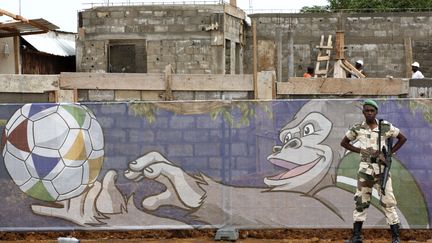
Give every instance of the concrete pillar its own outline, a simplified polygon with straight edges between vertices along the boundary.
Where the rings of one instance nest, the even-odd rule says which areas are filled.
[[[230,41],[231,46],[230,51],[230,59],[231,57],[230,66],[230,74],[236,74],[236,46],[236,42],[232,41]]]
[[[230,5],[236,7],[237,7],[236,0],[230,0]]]
[[[244,74],[244,65],[243,61],[244,61],[243,57],[244,53],[243,47],[240,43],[238,46],[238,57],[237,55],[238,60],[237,63],[238,61],[238,65],[239,71],[238,69],[238,74]]]
[[[254,97],[256,100],[258,95],[257,78],[257,45],[256,26],[256,19],[253,18],[252,21],[252,25],[253,43],[253,74],[254,92]]]
[[[276,77],[279,82],[283,81],[282,77],[283,73],[282,71],[283,69],[282,63],[283,61],[282,51],[283,39],[282,32],[282,28],[276,28],[276,36],[277,34],[276,40],[276,44],[277,48],[276,53],[277,51],[277,77]]]
[[[294,77],[294,40],[293,36],[294,34],[292,30],[290,30],[292,29],[288,30],[288,78],[290,77]]]

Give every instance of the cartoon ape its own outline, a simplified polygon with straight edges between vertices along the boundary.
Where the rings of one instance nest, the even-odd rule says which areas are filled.
[[[32,206],[35,213],[68,219],[80,225],[99,223],[114,227],[121,225],[174,225],[181,228],[196,227],[200,225],[191,225],[180,218],[161,217],[157,210],[167,207],[186,211],[189,217],[197,220],[202,225],[210,225],[215,227],[236,226],[257,228],[262,227],[350,227],[352,222],[353,193],[340,185],[344,184],[349,185],[356,178],[349,178],[345,175],[338,175],[338,168],[346,152],[339,144],[347,127],[362,118],[352,113],[353,109],[361,107],[354,101],[328,103],[321,100],[310,100],[296,114],[279,132],[280,145],[274,146],[273,151],[268,157],[269,162],[284,169],[282,173],[265,177],[264,182],[269,188],[251,188],[225,185],[203,174],[191,175],[157,151],[151,151],[131,162],[124,174],[127,179],[141,183],[145,182],[144,178],[163,184],[165,188],[159,193],[144,197],[141,201],[142,211],[134,205],[134,196],[127,201],[115,185],[116,174],[113,170],[107,173],[101,185],[97,184],[88,192],[80,196],[75,200],[84,202],[81,207],[73,212],[57,208],[58,213],[53,213],[52,208],[45,206]],[[370,226],[385,225],[385,215],[371,204],[366,224]],[[404,215],[400,213],[402,227],[409,227]],[[77,214],[83,216],[79,218],[70,215]]]

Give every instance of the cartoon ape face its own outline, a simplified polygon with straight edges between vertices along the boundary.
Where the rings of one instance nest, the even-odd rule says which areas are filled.
[[[267,185],[286,190],[305,184],[312,180],[325,175],[332,161],[332,151],[329,146],[322,143],[330,133],[332,126],[332,122],[322,114],[316,112],[312,112],[303,117],[297,117],[281,129],[279,136],[282,146],[274,146],[272,154],[268,156],[269,162],[285,169],[283,172],[273,176],[266,177],[264,181]]]

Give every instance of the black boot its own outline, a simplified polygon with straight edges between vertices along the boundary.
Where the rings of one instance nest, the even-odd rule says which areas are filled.
[[[353,243],[362,243],[362,238],[361,234],[362,226],[363,222],[361,221],[355,221],[353,225],[353,234],[351,240],[344,242]]]
[[[400,243],[399,232],[399,224],[392,224],[394,225],[390,225],[391,232],[392,236],[392,243]]]

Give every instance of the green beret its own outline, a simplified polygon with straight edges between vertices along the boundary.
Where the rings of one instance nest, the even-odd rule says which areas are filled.
[[[376,108],[377,111],[378,109],[378,105],[375,101],[371,99],[366,99],[368,100],[364,100],[363,105],[364,107],[364,105],[368,105],[372,106]]]

